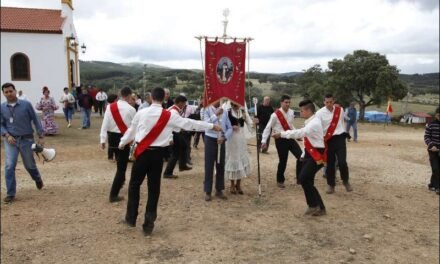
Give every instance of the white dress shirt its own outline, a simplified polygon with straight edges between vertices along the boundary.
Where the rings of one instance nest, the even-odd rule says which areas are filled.
[[[313,147],[318,148],[325,148],[324,141],[324,135],[323,130],[320,119],[314,115],[305,120],[305,127],[300,129],[290,130],[281,132],[281,138],[292,138],[297,139],[307,137]]]
[[[267,140],[270,135],[271,131],[272,128],[274,134],[275,133],[279,133],[284,131],[284,129],[279,120],[275,112],[271,114],[270,119],[267,124],[265,129],[264,129],[262,138],[261,142],[262,144],[266,144]],[[278,108],[284,116],[288,124],[290,129],[295,129],[294,124],[293,126],[294,120],[294,111],[290,109],[289,108],[286,114],[282,108]]]
[[[96,100],[99,101],[104,101],[108,99],[106,98],[108,98],[106,93],[104,92],[98,92],[95,97]]]
[[[68,94],[63,94],[60,99],[60,103],[64,103],[67,99],[68,103],[75,103],[75,99],[73,95],[70,93],[66,93]]]
[[[104,116],[101,128],[100,137],[100,141],[101,143],[105,143],[107,139],[107,132],[121,133],[121,132],[115,122],[112,114],[110,108],[110,104],[109,104],[104,114]],[[117,103],[118,109],[123,121],[127,127],[130,127],[132,121],[136,113],[136,112],[135,108],[130,105],[130,104],[123,100],[118,100]]]
[[[161,104],[154,103],[149,107],[141,110],[137,112],[129,128],[121,139],[119,146],[121,148],[130,142],[134,140],[138,142],[142,141],[155,125],[159,119],[163,109]],[[202,131],[206,129],[212,129],[215,125],[204,122],[183,118],[174,111],[171,111],[171,115],[167,124],[161,133],[150,146],[155,147],[164,147],[169,146],[171,136],[173,129],[178,128],[190,131],[194,130],[198,131]]]
[[[329,111],[325,106],[316,112],[315,116],[320,119],[323,128],[324,134],[325,135],[326,134],[331,122],[333,118],[333,114],[335,107],[334,105],[333,107],[333,111]],[[334,135],[338,135],[342,134],[346,132],[345,128],[344,115],[344,110],[341,106],[341,111],[337,126],[333,134]]]

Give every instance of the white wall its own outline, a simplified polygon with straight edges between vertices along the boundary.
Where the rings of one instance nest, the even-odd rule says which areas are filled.
[[[47,86],[50,90],[52,96],[57,102],[62,95],[64,87],[68,86],[67,61],[67,52],[64,38],[62,34],[17,33],[5,32],[1,32],[1,83],[11,82],[16,86],[16,90],[23,90],[24,93],[34,106],[38,102],[42,95],[42,87]],[[10,57],[17,52],[25,53],[28,56],[30,64],[30,81],[12,81],[11,77]],[[2,94],[1,100],[3,103],[5,99]],[[63,111],[60,108],[59,112]]]

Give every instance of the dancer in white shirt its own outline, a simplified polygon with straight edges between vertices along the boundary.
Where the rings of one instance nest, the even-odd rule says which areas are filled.
[[[99,87],[99,91],[96,95],[95,98],[98,104],[98,108],[100,116],[102,116],[102,114],[105,109],[105,107],[106,101],[108,97],[106,93],[100,88]]]
[[[346,159],[346,142],[347,134],[344,119],[344,109],[338,105],[335,105],[333,97],[331,94],[326,94],[324,101],[325,106],[316,112],[316,117],[320,119],[324,132],[324,139],[327,145],[327,153],[328,163],[326,169],[326,175],[328,187],[326,193],[330,194],[335,192],[335,165],[337,160],[342,180],[347,192],[351,192],[353,189],[349,182],[349,171]]]
[[[121,98],[116,102],[111,103],[107,107],[107,111],[105,111],[100,134],[100,141],[102,149],[105,149],[107,139],[108,137],[108,147],[116,150],[115,157],[116,155],[117,168],[111,189],[109,198],[110,202],[117,202],[123,199],[119,194],[120,190],[125,182],[125,176],[128,162],[129,152],[129,146],[127,146],[121,150],[117,149],[121,138],[131,124],[132,120],[136,114],[136,110],[126,101],[132,97],[132,90],[128,87],[123,87],[120,92]]]
[[[132,227],[136,225],[140,195],[140,186],[147,175],[148,194],[143,229],[145,235],[150,235],[153,230],[155,221],[157,217],[157,208],[160,191],[160,187],[163,164],[163,160],[166,149],[169,145],[170,140],[173,130],[177,129],[196,130],[213,129],[216,131],[221,131],[220,126],[184,118],[172,111],[161,108],[165,93],[163,88],[155,88],[152,92],[153,103],[150,107],[143,109],[136,114],[130,127],[121,139],[119,146],[121,150],[130,142],[134,140],[137,145],[136,150],[134,151],[136,159],[133,165],[129,187],[127,209],[124,223]]]
[[[282,106],[272,114],[268,123],[266,127],[263,132],[261,143],[262,152],[268,148],[266,143],[271,133],[271,128],[274,133],[278,133],[286,130],[295,129],[293,125],[294,119],[294,112],[290,108],[290,97],[287,95],[283,95],[280,101]],[[301,163],[300,159],[302,154],[301,148],[295,140],[291,139],[277,138],[275,142],[276,147],[279,159],[277,171],[277,184],[279,188],[285,188],[284,181],[285,183],[285,178],[284,174],[288,158],[289,151],[295,156],[297,160],[296,165],[296,181],[299,185],[298,175],[300,171],[301,167]]]
[[[301,171],[299,175],[299,180],[303,188],[308,208],[305,214],[307,215],[318,216],[326,214],[326,210],[320,194],[314,185],[314,180],[316,172],[321,168],[325,161],[325,155],[324,150],[325,146],[324,141],[324,136],[322,126],[320,120],[314,115],[315,107],[312,101],[308,100],[305,100],[299,103],[301,113],[301,117],[305,118],[305,127],[301,129],[291,130],[274,133],[273,136],[275,139],[284,138],[304,138],[305,151],[305,155]]]

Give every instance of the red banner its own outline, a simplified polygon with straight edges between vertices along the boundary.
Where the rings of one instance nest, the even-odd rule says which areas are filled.
[[[244,107],[245,99],[245,69],[246,47],[246,42],[234,42],[226,44],[226,43],[215,41],[209,41],[205,40],[205,86],[204,99],[205,107],[223,98],[226,98]]]

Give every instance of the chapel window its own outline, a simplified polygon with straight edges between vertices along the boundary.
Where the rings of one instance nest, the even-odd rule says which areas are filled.
[[[16,53],[11,56],[11,79],[14,81],[30,81],[30,66],[29,59],[25,54],[21,53]]]

